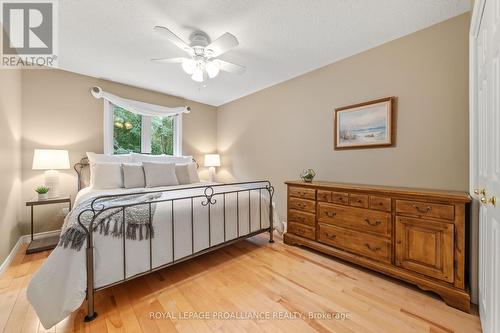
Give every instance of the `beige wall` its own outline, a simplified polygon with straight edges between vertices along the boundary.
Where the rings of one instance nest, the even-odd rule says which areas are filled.
[[[33,189],[44,182],[43,172],[31,170],[34,148],[68,149],[72,165],[77,162],[88,151],[103,152],[103,101],[95,99],[90,93],[91,86],[98,85],[105,90],[124,97],[167,106],[189,105],[192,109],[191,113],[183,116],[183,154],[192,155],[201,162],[203,154],[216,151],[216,108],[180,98],[95,78],[59,70],[24,70],[22,74],[22,203],[36,195]],[[35,212],[39,228],[36,232],[60,228],[63,217],[62,206],[37,207]],[[73,197],[76,193],[76,175],[73,170],[61,171],[61,193],[70,193]],[[23,234],[29,233],[29,211],[23,207],[21,216],[20,227]],[[202,169],[202,176],[206,172]]]
[[[468,190],[468,36],[469,14],[465,14],[388,43],[219,107],[218,112],[218,148],[223,157],[218,179],[271,179],[277,190],[277,204],[280,217],[284,220],[286,206],[284,181],[297,179],[302,169],[309,168],[316,170],[318,180],[458,190]],[[397,96],[397,145],[391,148],[339,151],[333,151],[333,108],[388,96]]]
[[[21,72],[18,70],[0,70],[0,178],[0,264],[6,258],[12,248],[19,238],[20,234],[17,223],[19,210],[20,192],[20,159],[21,135]]]

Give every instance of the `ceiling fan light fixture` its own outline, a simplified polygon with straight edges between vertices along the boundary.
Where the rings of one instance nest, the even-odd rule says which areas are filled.
[[[187,59],[187,58],[182,61],[182,67],[185,72],[190,75],[192,75],[194,72],[196,68],[196,63],[194,59]]]
[[[203,82],[204,80],[204,74],[202,69],[197,67],[194,71],[191,77],[192,79],[193,80],[197,82]]]
[[[205,69],[210,79],[214,78],[219,74],[220,70],[218,66],[212,61],[210,62],[209,62],[205,65]]]
[[[193,81],[200,82],[217,77],[221,70],[226,72],[240,74],[245,71],[245,67],[226,61],[218,59],[218,57],[239,45],[237,38],[233,35],[227,32],[212,42],[208,35],[201,31],[194,31],[190,37],[190,43],[187,43],[166,27],[162,26],[155,26],[154,30],[180,49],[186,52],[190,56],[187,58],[157,58],[151,60],[159,63],[170,64],[181,64],[183,71],[187,73]]]

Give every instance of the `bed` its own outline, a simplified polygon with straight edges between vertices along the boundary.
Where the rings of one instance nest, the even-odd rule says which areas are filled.
[[[91,321],[98,315],[94,308],[94,294],[100,290],[220,248],[243,239],[262,233],[269,233],[269,241],[273,242],[273,230],[280,227],[272,201],[274,189],[269,181],[255,181],[224,184],[214,183],[201,183],[153,188],[100,190],[81,186],[83,170],[88,166],[88,161],[84,159],[74,167],[78,174],[79,191],[75,199],[74,207],[63,224],[61,241],[30,281],[27,291],[27,296],[45,328],[50,328],[80,307],[83,301],[87,298],[87,314],[84,321]],[[82,241],[63,245],[64,230],[70,216],[74,216],[78,224],[75,229],[85,232]],[[135,224],[140,218],[130,212],[139,212],[144,220],[143,224]],[[113,218],[103,218],[106,214]]]

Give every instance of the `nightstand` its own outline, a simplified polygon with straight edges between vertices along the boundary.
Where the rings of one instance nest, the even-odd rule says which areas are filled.
[[[38,239],[34,239],[34,208],[35,206],[55,204],[64,203],[68,203],[70,211],[71,209],[71,197],[62,197],[52,198],[44,200],[40,200],[34,199],[31,201],[26,202],[26,206],[29,206],[31,210],[31,240],[26,252],[28,254],[52,249],[56,247],[59,241],[59,235]]]

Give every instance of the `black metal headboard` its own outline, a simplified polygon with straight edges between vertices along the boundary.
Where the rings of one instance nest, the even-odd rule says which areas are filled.
[[[90,181],[90,167],[89,161],[87,157],[83,157],[79,162],[75,164],[73,168],[76,172],[78,176],[78,191],[79,191],[83,188],[88,186]],[[88,175],[88,177],[85,176]]]

